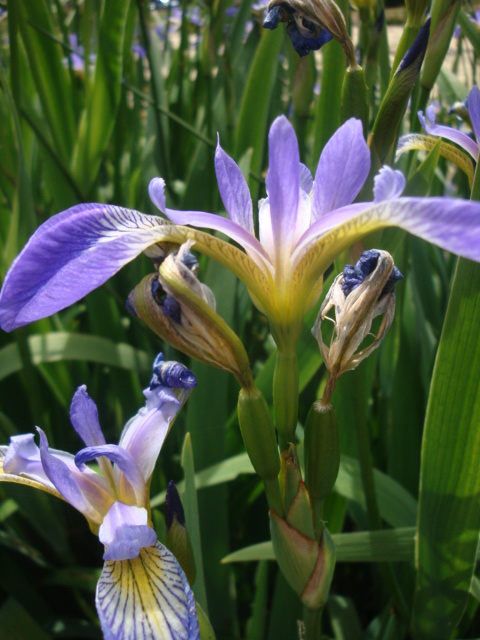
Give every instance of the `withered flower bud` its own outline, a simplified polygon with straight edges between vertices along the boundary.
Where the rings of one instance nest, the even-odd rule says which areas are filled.
[[[342,273],[336,278],[323,303],[312,331],[318,343],[329,374],[323,401],[328,403],[338,379],[345,372],[354,369],[377,348],[385,336],[393,320],[395,309],[395,282],[404,277],[394,265],[393,259],[388,252],[375,250],[364,251],[355,266],[347,265]],[[327,318],[335,323],[329,347],[324,343],[321,328],[322,323]],[[378,316],[384,316],[376,335],[371,334],[373,338],[372,342],[359,351],[363,341],[370,334],[373,320]],[[334,308],[335,321],[326,315]]]
[[[188,241],[175,252],[158,261],[158,273],[147,276],[141,282],[130,294],[126,306],[146,322],[151,329],[164,340],[181,351],[203,362],[232,372],[243,388],[253,387],[253,379],[245,349],[238,337],[215,311],[216,304],[213,292],[197,278],[198,262],[190,251],[194,242]]]
[[[271,0],[267,8],[267,15],[262,26],[269,29],[275,29],[279,22],[285,22],[287,26],[287,32],[297,53],[302,56],[306,55],[312,50],[317,50],[333,37],[339,42],[344,50],[351,68],[358,67],[355,56],[353,43],[348,32],[343,14],[334,0],[289,0],[285,1]]]

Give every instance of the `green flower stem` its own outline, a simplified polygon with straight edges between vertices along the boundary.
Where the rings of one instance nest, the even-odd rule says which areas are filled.
[[[360,467],[362,483],[366,501],[367,511],[372,530],[382,530],[381,518],[376,494],[373,470],[373,462],[370,445],[370,441],[367,422],[361,407],[357,412],[356,427]],[[409,621],[409,612],[403,595],[399,587],[396,577],[390,564],[381,562],[379,566],[385,582],[391,594],[394,606],[397,614],[403,624],[408,627]],[[354,394],[354,397],[359,397],[359,394]]]
[[[303,636],[304,640],[320,640],[321,634],[321,619],[323,608],[317,609],[312,609],[305,606],[303,608],[303,619],[305,627],[305,632]]]
[[[363,69],[357,65],[356,68],[348,67],[344,77],[341,98],[341,123],[345,122],[352,117],[359,118],[362,122],[365,138],[368,134],[369,109],[368,98],[368,90]]]
[[[292,352],[278,351],[273,384],[273,392],[275,419],[279,443],[281,451],[287,450],[290,442],[295,443],[295,432],[297,424],[298,412],[298,397],[299,381],[298,360],[295,348]]]

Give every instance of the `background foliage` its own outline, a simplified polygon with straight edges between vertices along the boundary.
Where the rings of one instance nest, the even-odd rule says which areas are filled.
[[[81,201],[111,202],[155,214],[146,189],[152,176],[164,177],[170,207],[222,212],[212,161],[217,135],[248,177],[254,200],[264,196],[267,130],[274,117],[285,112],[295,126],[303,161],[313,170],[325,143],[340,124],[340,95],[346,64],[340,45],[332,41],[320,53],[299,59],[281,28],[269,33],[261,29],[264,7],[249,0],[166,3],[128,0],[10,0],[0,6],[0,270],[2,277],[33,231],[48,217]],[[477,376],[480,353],[480,267],[457,259],[395,229],[365,240],[364,246],[388,248],[406,279],[397,288],[397,317],[381,349],[355,372],[344,375],[333,398],[340,422],[343,454],[340,475],[326,510],[329,529],[335,535],[339,559],[322,632],[331,639],[474,638],[480,635],[475,559],[480,527],[478,426],[480,410]],[[211,618],[218,637],[255,640],[299,637],[300,605],[271,560],[266,501],[244,451],[236,419],[237,383],[228,374],[191,362],[199,383],[166,442],[152,484],[156,528],[163,539],[163,491],[171,478],[180,484],[199,569],[194,593]],[[78,304],[54,316],[0,338],[0,442],[41,425],[54,447],[75,452],[80,444],[68,420],[69,403],[77,386],[85,383],[97,404],[107,440],[114,443],[124,423],[140,406],[154,356],[160,349],[170,358],[188,362],[126,312],[123,301],[151,266],[143,256]],[[40,492],[3,484],[0,488],[0,628],[4,638],[101,638],[93,601],[103,551],[75,510]],[[466,96],[478,78],[479,32],[470,19],[473,7],[455,2],[433,2],[432,15],[452,10],[464,29],[458,38],[448,34],[447,50],[426,57],[435,85],[414,88],[413,102],[422,105],[435,97],[445,122],[456,122],[447,107]],[[215,291],[218,311],[244,341],[260,388],[270,402],[275,352],[265,319],[252,306],[244,287],[220,266],[201,258],[201,278]],[[370,127],[385,93],[397,39],[404,21],[404,7],[388,13],[384,29],[374,27],[382,7],[361,13],[340,2],[363,53],[370,92]],[[427,161],[410,154],[401,159],[410,193],[469,197],[469,182],[456,168],[432,152]],[[303,422],[324,381],[324,370],[311,330],[318,308],[309,312],[298,349],[301,393],[297,437],[303,441]],[[367,461],[372,460],[377,502],[367,500],[362,487]],[[414,109],[403,118],[401,133],[420,129]],[[368,433],[372,457],[357,444],[357,429]],[[330,278],[360,253],[358,245],[335,266]]]

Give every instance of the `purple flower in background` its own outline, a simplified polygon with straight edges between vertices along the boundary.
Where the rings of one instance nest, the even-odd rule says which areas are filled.
[[[97,586],[96,605],[105,638],[146,637],[141,630],[151,629],[150,637],[191,640],[200,638],[194,597],[187,580],[174,556],[159,542],[152,527],[148,491],[151,476],[161,448],[179,410],[196,381],[192,373],[177,362],[165,362],[161,354],[154,362],[152,382],[144,392],[146,404],[124,427],[118,445],[107,445],[98,420],[97,407],[82,385],[73,396],[70,412],[71,424],[87,446],[74,455],[50,448],[45,433],[37,426],[40,442],[36,446],[33,434],[13,436],[8,447],[0,446],[0,481],[19,483],[38,488],[66,501],[83,514],[105,548],[104,556],[105,564]],[[100,471],[95,471],[86,465],[97,460]],[[157,603],[153,608],[148,602]]]
[[[422,111],[419,111],[418,116],[423,127],[427,133],[433,136],[438,136],[456,143],[460,146],[477,162],[479,157],[480,133],[480,91],[477,86],[473,86],[468,95],[468,109],[473,130],[475,137],[475,141],[468,135],[458,130],[451,127],[435,124],[435,111],[433,105],[426,108],[426,119]]]
[[[200,211],[176,211],[166,207],[163,179],[157,178],[150,183],[150,197],[169,220],[112,205],[90,204],[76,206],[51,218],[39,228],[16,259],[6,277],[0,295],[0,326],[7,331],[52,314],[72,304],[102,284],[127,263],[144,251],[151,257],[161,258],[165,254],[159,243],[181,244],[191,239],[195,248],[226,266],[245,283],[254,303],[269,319],[273,335],[279,347],[290,348],[297,340],[305,313],[319,298],[322,287],[322,275],[338,254],[369,233],[388,226],[397,226],[458,255],[480,261],[480,203],[456,199],[401,197],[405,181],[401,172],[384,167],[375,180],[374,201],[354,203],[370,172],[370,152],[364,140],[361,121],[350,119],[336,132],[324,148],[313,180],[309,170],[300,162],[297,139],[291,123],[283,116],[274,120],[269,133],[269,167],[266,180],[267,196],[259,206],[259,238],[255,237],[252,199],[239,166],[217,145],[215,165],[219,189],[228,217]],[[180,225],[188,225],[222,232],[241,248],[204,231]]]

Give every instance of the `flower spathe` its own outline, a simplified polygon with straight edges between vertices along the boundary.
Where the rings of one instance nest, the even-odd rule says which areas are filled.
[[[277,344],[293,343],[297,338],[305,312],[320,296],[322,274],[337,255],[363,236],[387,226],[397,226],[458,255],[480,261],[480,203],[446,198],[419,198],[401,197],[404,181],[402,174],[384,166],[376,179],[374,202],[354,203],[369,173],[370,155],[362,134],[361,122],[352,118],[341,126],[324,148],[313,180],[309,170],[300,163],[297,140],[292,125],[282,116],[273,121],[269,134],[269,167],[267,177],[267,198],[259,205],[259,239],[254,236],[252,200],[246,182],[238,166],[218,144],[215,156],[215,166],[220,193],[228,217],[199,211],[176,211],[166,207],[163,179],[152,180],[149,190],[152,201],[170,220],[111,205],[97,204],[79,205],[52,217],[37,230],[13,264],[5,279],[0,296],[0,326],[7,331],[52,314],[68,306],[99,286],[140,253],[164,242],[182,243],[192,239],[195,249],[223,263],[246,284],[254,302],[268,317]],[[240,248],[192,226],[220,231],[236,242]]]
[[[73,397],[70,413],[72,425],[87,446],[75,455],[50,448],[45,433],[38,427],[39,447],[35,443],[33,434],[13,436],[8,447],[0,446],[0,480],[28,485],[48,492],[68,502],[85,516],[91,529],[105,546],[104,558],[106,562],[97,586],[96,605],[105,638],[133,638],[197,639],[199,635],[194,596],[184,574],[174,556],[158,542],[156,534],[151,526],[148,490],[151,474],[165,438],[188,392],[197,383],[192,373],[177,363],[167,363],[159,356],[155,362],[151,386],[144,391],[146,405],[125,425],[118,445],[107,444],[100,427],[96,405],[87,393],[85,386],[79,387]],[[97,460],[100,471],[89,468],[86,462]],[[174,387],[162,386],[165,376]]]

